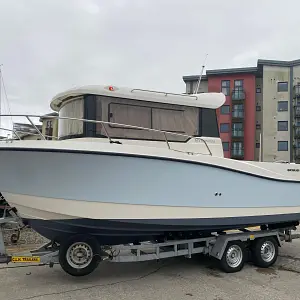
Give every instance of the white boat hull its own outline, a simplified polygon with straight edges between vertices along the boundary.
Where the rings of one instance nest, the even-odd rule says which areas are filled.
[[[152,149],[153,153],[146,154],[138,154],[138,146],[131,153],[123,151],[130,148],[123,145],[121,153],[117,145],[100,145],[103,151],[91,151],[74,147],[74,141],[72,151],[68,147],[56,148],[41,148],[41,140],[35,148],[0,147],[0,164],[5,171],[0,174],[0,190],[10,205],[16,207],[21,217],[45,237],[58,241],[72,234],[82,233],[94,235],[104,244],[116,244],[160,237],[170,233],[179,232],[209,233],[215,231],[267,224],[296,223],[300,218],[300,201],[297,196],[300,192],[300,182],[283,174],[279,179],[275,177],[276,169],[271,171],[257,166],[209,156],[201,155],[194,157],[181,153],[173,153],[173,157],[165,155],[165,149]],[[285,167],[278,164],[278,169]]]

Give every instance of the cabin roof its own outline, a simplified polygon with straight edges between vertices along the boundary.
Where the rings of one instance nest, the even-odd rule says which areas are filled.
[[[54,111],[59,111],[63,103],[69,100],[70,98],[89,94],[96,95],[114,97],[144,101],[179,105],[209,108],[215,109],[223,105],[225,101],[225,95],[222,93],[212,93],[190,94],[181,94],[169,93],[158,91],[153,91],[108,85],[88,85],[70,89],[56,95],[51,101],[50,106]]]

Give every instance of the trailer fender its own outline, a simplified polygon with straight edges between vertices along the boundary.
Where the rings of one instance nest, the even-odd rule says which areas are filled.
[[[253,232],[249,232],[243,233],[219,235],[216,239],[215,243],[211,246],[209,251],[209,255],[217,259],[221,260],[223,256],[225,250],[229,241],[241,241],[246,243],[262,237],[272,236],[275,237],[276,241],[278,242],[278,246],[281,247],[282,243],[279,236],[278,231],[274,230],[275,231],[269,231]]]

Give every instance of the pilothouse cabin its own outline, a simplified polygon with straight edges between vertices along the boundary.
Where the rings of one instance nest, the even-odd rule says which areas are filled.
[[[84,86],[86,87],[75,88],[59,94],[52,99],[51,106],[52,109],[59,112],[59,117],[65,117],[103,121],[130,125],[153,129],[162,130],[197,137],[206,137],[219,138],[219,133],[216,113],[216,109],[224,103],[226,97],[222,94],[216,93],[209,93],[193,95],[175,94],[137,89],[121,88],[113,86]],[[101,123],[84,122],[76,120],[60,119],[59,121],[58,136],[59,140],[86,137],[106,137],[105,128],[111,138],[123,139],[165,141],[164,134],[157,132],[125,127],[111,124],[106,124],[104,129]],[[168,134],[168,141],[173,142],[187,142],[190,138],[178,135]]]

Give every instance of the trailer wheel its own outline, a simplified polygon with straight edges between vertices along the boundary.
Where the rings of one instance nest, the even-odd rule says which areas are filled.
[[[13,233],[10,238],[12,244],[15,244],[13,245],[17,244],[17,243],[19,239],[19,234],[15,233]]]
[[[70,275],[75,276],[83,276],[87,275],[91,273],[96,269],[99,264],[101,260],[100,254],[100,247],[98,243],[94,238],[87,236],[77,235],[60,244],[59,253],[59,262],[63,270]]]
[[[245,260],[245,246],[243,242],[239,241],[231,241],[230,243],[229,241],[224,252],[221,260],[220,261],[220,266],[223,271],[227,273],[232,273],[240,271],[244,266]]]
[[[253,241],[251,245],[251,251],[253,263],[257,266],[262,268],[266,268],[272,265],[276,262],[278,255],[278,244],[274,237],[263,237]]]

